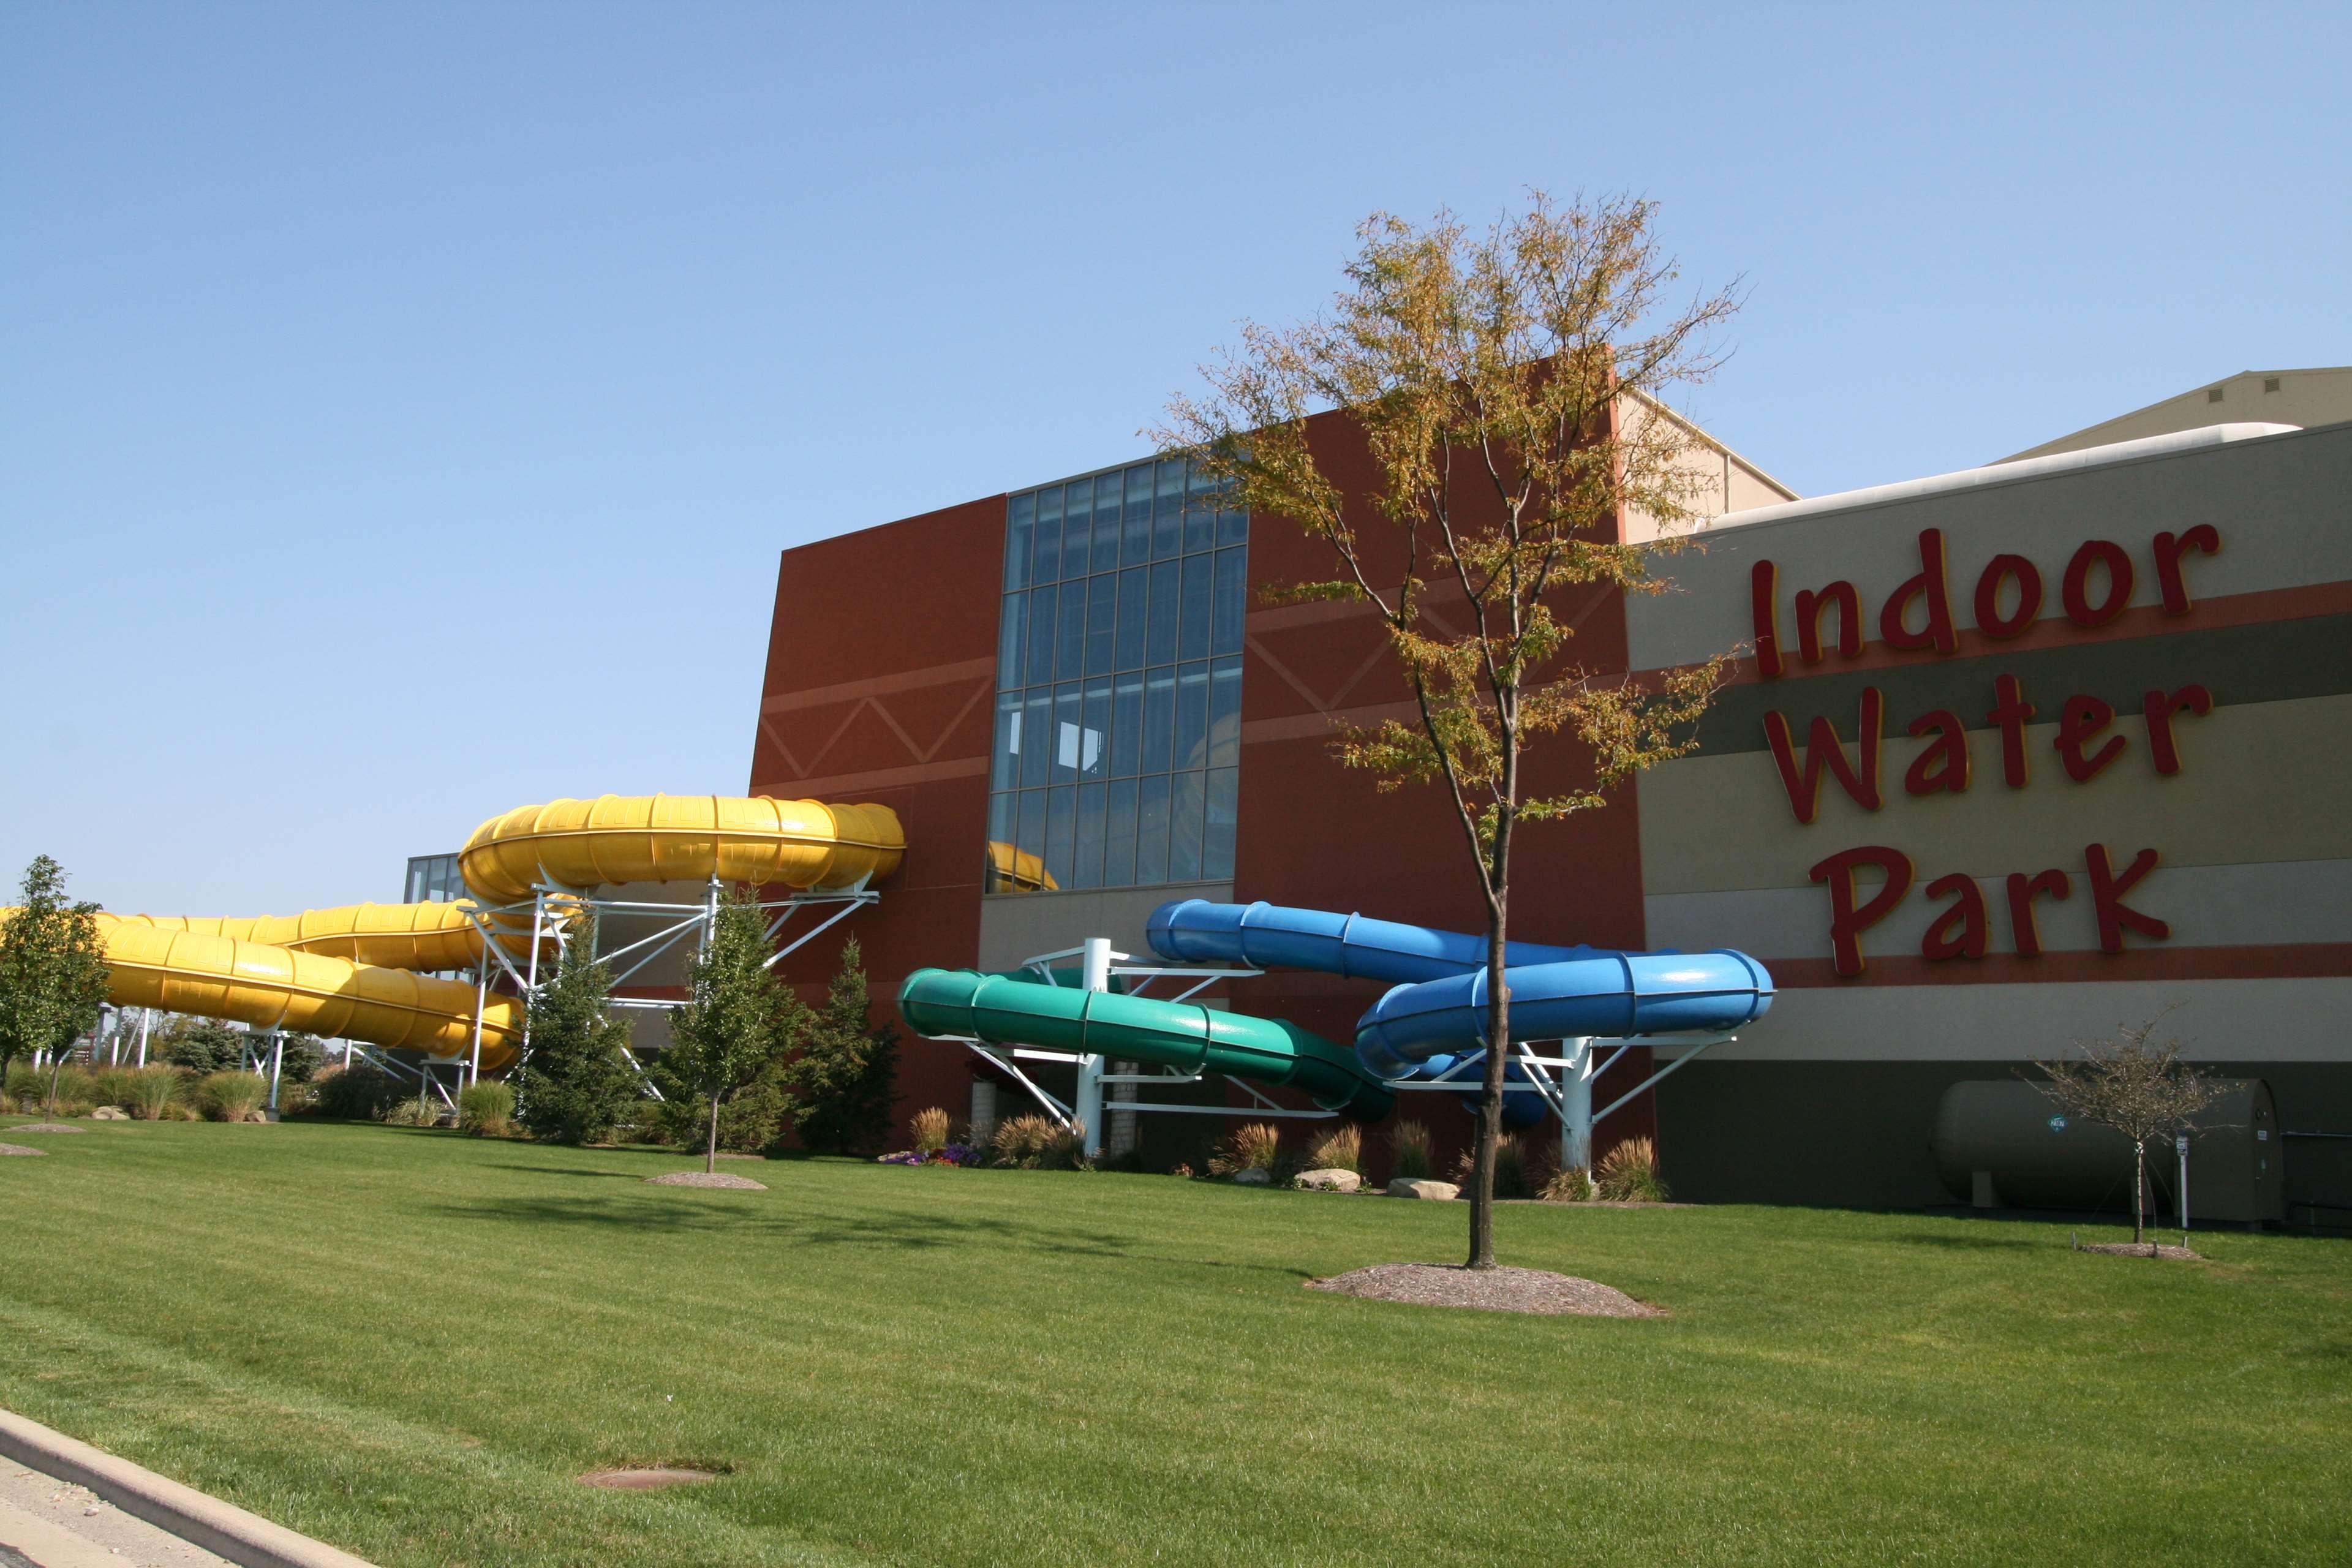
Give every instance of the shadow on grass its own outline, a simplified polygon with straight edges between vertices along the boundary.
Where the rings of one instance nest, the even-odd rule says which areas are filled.
[[[2047,1238],[2029,1238],[2013,1236],[1926,1233],[1916,1232],[1891,1238],[1901,1244],[1927,1246],[1954,1250],[1975,1251],[1988,1250],[2023,1251],[2065,1250],[2064,1247]]]

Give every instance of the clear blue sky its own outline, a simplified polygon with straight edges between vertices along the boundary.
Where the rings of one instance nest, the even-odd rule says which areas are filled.
[[[404,857],[454,847],[487,815],[565,793],[740,790],[747,775],[777,550],[803,541],[1118,460],[1239,317],[1288,320],[1325,299],[1367,211],[1492,213],[1530,184],[1648,194],[1695,280],[1749,279],[1734,362],[1693,406],[1728,442],[1808,494],[1974,464],[2242,368],[2352,363],[2351,8],[2272,6],[982,5],[126,5],[16,3],[0,14],[0,872],[47,850],[112,909],[238,914],[398,895]],[[843,584],[888,616],[887,584]]]

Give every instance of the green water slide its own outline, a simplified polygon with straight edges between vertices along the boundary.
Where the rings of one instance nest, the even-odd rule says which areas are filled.
[[[1007,975],[931,968],[916,971],[902,984],[898,1006],[908,1026],[927,1037],[969,1037],[994,1046],[1021,1046],[1135,1061],[1192,1072],[1219,1073],[1301,1090],[1325,1110],[1342,1110],[1370,1121],[1384,1116],[1393,1104],[1393,1092],[1359,1066],[1354,1051],[1282,1020],[1258,1017],[1194,1005],[1082,989]]]

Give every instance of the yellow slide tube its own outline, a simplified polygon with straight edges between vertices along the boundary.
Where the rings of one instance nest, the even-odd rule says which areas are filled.
[[[471,1059],[477,987],[423,972],[471,968],[483,956],[479,932],[462,902],[344,905],[289,917],[99,917],[112,975],[110,998],[119,1005],[142,1006],[350,1039],[444,1059]],[[751,797],[607,795],[519,808],[480,825],[460,853],[460,870],[479,906],[526,902],[542,883],[577,891],[631,882],[722,880],[801,889],[845,887],[892,874],[907,848],[899,820],[887,806]],[[524,1004],[493,993],[482,1010],[482,1068],[500,1071],[520,1052]],[[529,935],[500,931],[499,945],[512,954],[529,947]],[[570,918],[561,901],[551,913]]]

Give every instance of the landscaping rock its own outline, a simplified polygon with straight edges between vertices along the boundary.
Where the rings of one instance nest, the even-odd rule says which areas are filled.
[[[1324,1168],[1303,1173],[1297,1177],[1294,1184],[1300,1189],[1351,1194],[1357,1192],[1362,1184],[1359,1173],[1335,1168]]]
[[[1236,1184],[1259,1185],[1269,1185],[1272,1180],[1271,1173],[1264,1169],[1251,1168],[1236,1172],[1231,1179]]]
[[[111,1106],[100,1106],[92,1110],[90,1116],[92,1120],[113,1121],[128,1121],[131,1119],[127,1111],[120,1108]]]
[[[1390,1183],[1386,1190],[1389,1196],[1433,1201],[1451,1201],[1459,1197],[1460,1188],[1456,1184],[1427,1179],[1398,1178]]]

